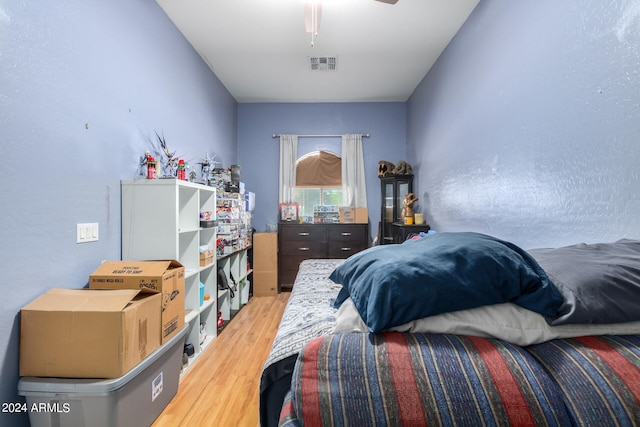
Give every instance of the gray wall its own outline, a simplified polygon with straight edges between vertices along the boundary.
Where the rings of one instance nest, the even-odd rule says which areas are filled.
[[[428,221],[438,231],[480,231],[510,240],[525,247],[553,246],[581,242],[613,241],[623,237],[640,238],[640,184],[638,170],[640,161],[640,1],[526,0],[520,1],[482,0],[408,102],[408,157],[415,158],[419,196]]]
[[[154,1],[130,0],[102,0],[25,2],[0,0],[0,187],[3,200],[0,206],[0,258],[2,262],[0,328],[0,402],[17,402],[19,323],[19,309],[50,287],[77,288],[85,286],[89,275],[103,259],[120,259],[120,179],[134,177],[138,159],[149,147],[155,131],[163,133],[172,151],[195,163],[208,152],[216,154],[226,165],[236,163],[236,103]],[[76,244],[76,223],[99,222],[100,240],[95,243]],[[0,413],[0,426],[26,424],[26,415]]]

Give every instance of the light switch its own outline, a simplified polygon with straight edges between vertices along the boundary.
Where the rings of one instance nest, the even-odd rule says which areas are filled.
[[[99,223],[78,223],[77,226],[77,243],[84,243],[89,242],[98,241],[99,235]]]

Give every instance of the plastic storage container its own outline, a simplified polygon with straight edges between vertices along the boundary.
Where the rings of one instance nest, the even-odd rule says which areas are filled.
[[[185,336],[189,326],[185,326],[182,330],[123,376],[115,379],[92,379],[25,377],[21,378],[18,384],[18,394],[26,397],[31,427],[50,427],[61,426],[86,427],[102,426],[106,427],[125,426],[150,426],[177,392],[181,368]]]

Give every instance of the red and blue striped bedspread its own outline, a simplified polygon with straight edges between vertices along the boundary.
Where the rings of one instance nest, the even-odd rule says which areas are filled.
[[[292,387],[283,406],[280,425],[284,427],[303,426],[358,426],[504,425],[599,426],[618,425],[627,426],[640,425],[640,336],[608,336],[559,339],[527,347],[521,347],[499,340],[464,336],[397,333],[390,332],[375,334],[345,334],[329,335],[313,339],[300,354],[293,374]]]

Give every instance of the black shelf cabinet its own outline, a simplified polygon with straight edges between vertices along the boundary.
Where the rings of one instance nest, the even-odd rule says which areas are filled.
[[[408,225],[397,222],[393,222],[392,225],[394,239],[394,243],[402,243],[406,240],[413,235],[419,234],[422,232],[426,233],[430,230],[430,226],[427,224],[414,224]]]
[[[378,240],[378,244],[390,244],[395,243],[394,232],[392,225],[395,222],[401,222],[402,201],[407,194],[413,192],[413,180],[414,176],[410,174],[404,175],[393,175],[380,177],[381,185],[381,219]]]

